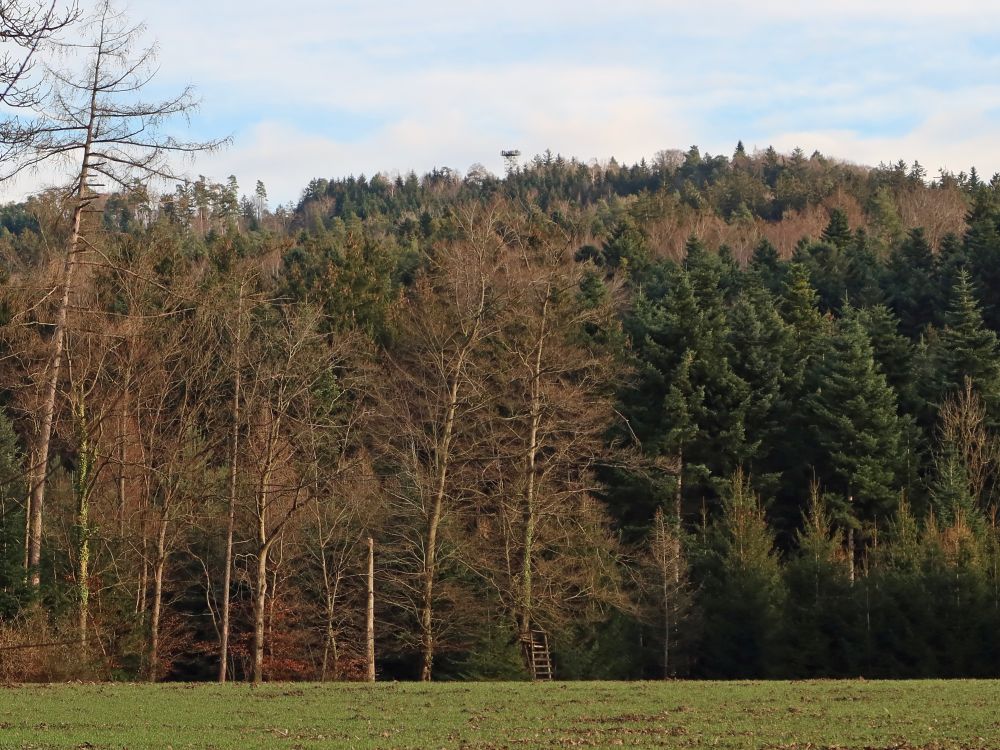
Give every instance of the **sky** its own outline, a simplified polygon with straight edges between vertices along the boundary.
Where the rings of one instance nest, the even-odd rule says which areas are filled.
[[[984,176],[1000,170],[1000,5],[996,0],[697,0],[490,0],[271,0],[130,0],[127,12],[145,24],[160,53],[154,94],[194,85],[202,104],[182,133],[197,139],[231,135],[232,145],[185,168],[221,182],[234,173],[246,194],[262,179],[273,205],[297,201],[310,179],[448,167],[464,172],[477,163],[498,174],[503,172],[502,149],[518,149],[528,156],[548,150],[585,161],[637,161],[661,150],[699,145],[703,152],[731,154],[739,139],[749,148],[805,149],[863,164],[919,160],[933,177],[940,168],[957,172],[975,165]]]

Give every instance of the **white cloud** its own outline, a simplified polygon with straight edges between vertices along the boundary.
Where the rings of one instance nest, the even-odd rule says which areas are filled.
[[[985,54],[970,43],[971,35],[1000,35],[1000,4],[973,0],[845,0],[804,3],[799,0],[617,0],[512,0],[501,7],[491,0],[426,0],[418,4],[384,0],[176,1],[130,0],[132,15],[147,19],[151,37],[159,38],[162,67],[156,84],[166,90],[191,81],[205,98],[195,131],[215,135],[234,132],[232,148],[200,160],[191,171],[221,179],[234,172],[245,186],[263,178],[274,198],[294,201],[310,178],[481,163],[500,171],[499,149],[513,146],[531,155],[547,148],[583,159],[637,159],[661,149],[698,143],[712,152],[729,152],[737,139],[788,148],[796,145],[861,162],[917,158],[928,167],[997,169],[989,136],[1000,105],[1000,88],[991,85],[1000,71],[1000,56]]]
[[[297,198],[310,178],[413,169],[421,172],[440,165],[463,169],[479,161],[498,172],[502,167],[499,150],[515,146],[530,155],[548,149],[583,159],[616,157],[635,161],[667,145],[688,140],[692,133],[670,99],[645,96],[641,73],[613,68],[566,69],[545,71],[515,67],[502,72],[440,72],[426,76],[405,77],[399,84],[399,96],[427,105],[404,108],[405,114],[360,138],[343,140],[305,129],[288,120],[271,119],[255,125],[226,152],[201,159],[197,167],[218,177],[234,173],[245,186],[259,177],[282,202]]]

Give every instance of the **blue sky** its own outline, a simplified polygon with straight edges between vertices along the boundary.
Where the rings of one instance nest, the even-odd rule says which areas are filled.
[[[730,153],[740,138],[749,147],[803,148],[861,163],[918,159],[933,175],[940,167],[958,171],[975,164],[984,175],[1000,170],[1000,4],[987,0],[840,0],[781,0],[676,2],[672,0],[549,0],[385,2],[381,0],[271,0],[133,0],[128,8],[159,42],[161,68],[156,84],[165,90],[189,83],[196,85],[203,106],[190,125],[195,136],[232,134],[233,145],[192,165],[189,171],[221,180],[234,173],[247,191],[262,178],[274,203],[296,200],[310,178],[449,167],[463,171],[477,163],[502,172],[501,148],[516,148],[529,155],[548,149],[585,160],[635,160],[696,143],[711,153]]]

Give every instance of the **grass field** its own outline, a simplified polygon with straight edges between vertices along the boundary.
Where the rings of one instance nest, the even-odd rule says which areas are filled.
[[[7,748],[426,748],[643,747],[674,748],[936,748],[1000,748],[1000,681],[904,682],[818,681],[808,682],[539,683],[351,684],[272,684],[261,687],[171,684],[158,686],[123,684],[0,687],[0,747]]]

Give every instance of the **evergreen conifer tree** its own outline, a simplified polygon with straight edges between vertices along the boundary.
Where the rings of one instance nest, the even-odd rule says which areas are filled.
[[[985,403],[989,422],[994,425],[1000,424],[1000,347],[996,333],[985,326],[980,308],[976,299],[969,273],[961,271],[952,293],[952,298],[945,316],[945,326],[929,346],[928,356],[934,367],[934,381],[928,384],[931,388],[927,401],[939,405],[950,395],[956,394],[968,377]]]
[[[703,658],[700,668],[705,677],[729,676],[746,678],[769,676],[778,671],[777,657],[780,637],[781,611],[785,597],[773,538],[760,503],[744,473],[738,471],[730,478],[723,503],[723,515],[719,522],[716,560],[706,582],[703,596],[704,630]]]
[[[934,256],[922,229],[913,229],[902,243],[891,251],[888,261],[884,281],[890,305],[900,320],[901,331],[912,339],[925,327],[936,320],[940,305],[935,279]]]
[[[783,572],[789,596],[784,612],[784,639],[786,660],[791,677],[837,676],[856,673],[858,662],[857,625],[854,616],[849,570],[845,556],[843,531],[832,526],[822,494],[817,484],[812,483],[808,510],[803,513],[802,527],[796,534],[797,553],[785,566]]]
[[[855,312],[851,311],[838,324],[825,356],[815,363],[809,381],[815,389],[806,396],[804,405],[816,454],[816,471],[829,495],[832,516],[837,523],[847,525],[888,517],[897,502],[897,478],[902,429],[897,413],[896,396],[876,365],[870,340]]]

